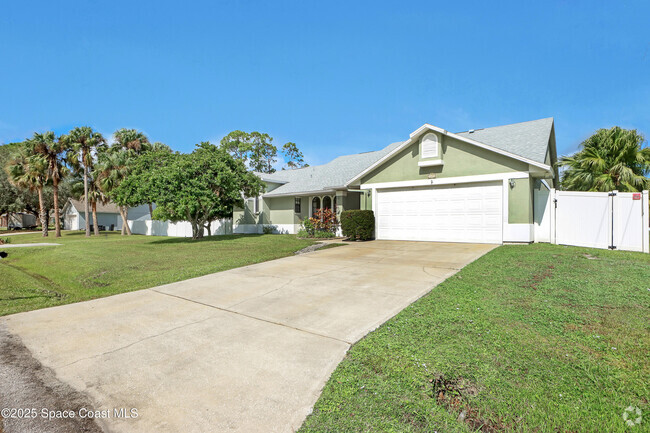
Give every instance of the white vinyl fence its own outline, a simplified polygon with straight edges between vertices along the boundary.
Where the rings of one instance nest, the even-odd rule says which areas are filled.
[[[551,243],[565,245],[644,252],[650,252],[649,239],[649,225],[648,190],[641,193],[601,192],[589,192],[557,191],[552,189],[549,196],[551,215],[549,223],[550,227]]]
[[[175,223],[168,221],[160,221],[147,219],[129,220],[129,226],[134,234],[150,235],[157,236],[188,237],[192,237],[192,228],[190,222],[181,222]],[[233,234],[232,219],[222,219],[211,223],[211,235],[217,235]],[[208,232],[204,228],[204,235],[207,236]]]

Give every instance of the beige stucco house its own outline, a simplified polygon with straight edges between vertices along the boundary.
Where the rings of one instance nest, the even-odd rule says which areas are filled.
[[[376,218],[375,237],[379,239],[493,243],[514,242],[531,242],[536,240],[535,226],[549,215],[547,198],[557,179],[554,123],[552,117],[532,121],[455,133],[427,124],[412,132],[405,141],[393,143],[377,151],[339,157],[324,165],[257,175],[266,183],[266,190],[260,197],[248,198],[244,209],[235,209],[233,219],[234,232],[239,233],[260,233],[266,225],[281,233],[296,233],[302,220],[320,208],[336,209],[337,214],[346,209],[373,209]]]

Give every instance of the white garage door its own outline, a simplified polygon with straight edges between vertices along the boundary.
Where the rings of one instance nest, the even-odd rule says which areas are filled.
[[[449,186],[380,190],[377,193],[376,211],[377,215],[377,239],[455,242],[502,243],[502,182]]]

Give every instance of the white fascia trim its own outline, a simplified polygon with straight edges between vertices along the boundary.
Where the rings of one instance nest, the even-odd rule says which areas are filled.
[[[416,130],[409,134],[409,137],[412,138],[416,137],[429,130],[432,130],[438,132],[442,134],[448,134],[448,131],[430,124],[426,123]]]
[[[550,166],[511,153],[497,148],[447,131],[443,129],[429,124],[425,124],[410,134],[410,138],[396,148],[354,177],[344,184],[347,186],[382,164],[409,145],[413,143],[422,133],[431,130],[456,139],[494,152],[529,164],[543,169],[546,171],[552,171]]]
[[[419,167],[425,167],[440,166],[444,165],[444,161],[440,160],[425,160],[423,161],[419,161],[418,164]]]
[[[376,183],[362,184],[360,188],[363,189],[379,189],[396,188],[451,184],[466,183],[488,182],[493,181],[502,181],[512,179],[528,178],[530,173],[524,172],[510,172],[508,173],[502,173],[481,175],[465,176],[435,179],[426,179],[406,181]]]
[[[263,198],[270,198],[279,197],[294,196],[298,197],[299,196],[324,195],[331,194],[337,192],[334,190],[328,190],[322,189],[324,190],[307,191],[287,193],[276,194],[270,193],[262,195]]]

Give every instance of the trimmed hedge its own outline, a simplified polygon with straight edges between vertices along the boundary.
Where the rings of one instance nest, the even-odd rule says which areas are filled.
[[[343,235],[353,240],[368,240],[372,238],[375,224],[375,218],[372,210],[346,210],[341,213],[340,222]]]

